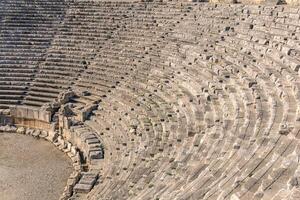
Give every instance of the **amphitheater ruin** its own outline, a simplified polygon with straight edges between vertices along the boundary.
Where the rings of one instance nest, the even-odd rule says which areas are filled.
[[[300,4],[298,0],[213,0],[209,2],[197,1],[69,0],[0,0],[0,200],[7,200],[211,200],[300,200],[300,56]],[[24,181],[13,190],[5,190],[6,185],[11,186],[21,178],[17,177],[19,168],[23,178],[29,177],[33,182]],[[6,165],[7,159],[15,156],[14,161]],[[25,196],[35,191],[38,196]]]

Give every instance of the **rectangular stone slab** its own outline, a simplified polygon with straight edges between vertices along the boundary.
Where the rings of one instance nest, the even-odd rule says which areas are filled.
[[[75,185],[74,190],[75,192],[82,193],[87,193],[91,191],[92,187],[92,185],[90,185],[78,183],[78,184]]]

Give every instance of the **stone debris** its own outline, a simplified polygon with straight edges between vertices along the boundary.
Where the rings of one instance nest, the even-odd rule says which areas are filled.
[[[4,126],[0,126],[0,132],[12,133],[16,132],[17,128],[14,126],[6,125]]]
[[[78,193],[86,193],[90,192],[96,182],[98,178],[98,174],[90,173],[83,173],[79,181],[74,187],[74,191]]]

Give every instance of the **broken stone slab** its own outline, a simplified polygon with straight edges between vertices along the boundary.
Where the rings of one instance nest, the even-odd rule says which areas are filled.
[[[103,159],[104,158],[102,150],[95,150],[97,151],[93,151],[89,152],[89,156],[91,160],[96,159]]]
[[[37,136],[38,138],[41,132],[40,130],[34,130],[32,134],[32,136],[37,138]]]
[[[74,186],[74,191],[78,193],[86,193],[90,192],[93,186],[88,184],[81,184],[79,183]]]
[[[65,146],[66,145],[65,141],[62,136],[59,136],[57,139],[57,141],[60,145]]]
[[[77,151],[77,147],[76,146],[72,146],[70,150],[71,154],[76,155]]]
[[[0,126],[0,132],[13,133],[15,133],[17,130],[18,129],[14,126],[7,125],[3,126]]]
[[[74,178],[69,178],[67,181],[67,185],[70,186],[74,186],[76,184],[77,180]]]
[[[75,171],[79,172],[82,171],[82,166],[80,164],[76,163],[74,163],[73,166]]]
[[[87,177],[92,177],[97,178],[98,177],[98,173],[95,171],[88,171],[86,172],[82,172],[81,175]]]
[[[86,142],[88,145],[91,144],[97,144],[101,142],[96,138],[92,138],[94,139],[87,139]]]
[[[5,132],[5,126],[0,126],[0,132]]]
[[[91,133],[92,134],[84,135],[84,140],[86,143],[86,140],[91,139],[97,139],[97,136],[95,134]]]
[[[32,135],[32,134],[34,130],[30,128],[28,128],[27,130],[26,128],[25,134],[28,135]]]
[[[48,136],[48,132],[44,130],[42,131],[41,132],[39,136],[41,138],[46,138]]]
[[[98,177],[94,177],[90,176],[91,177],[87,176],[83,176],[80,180],[79,184],[80,183],[81,184],[94,185],[96,181],[96,178]]]
[[[25,134],[25,130],[26,131],[24,127],[19,127],[16,132],[19,134]]]
[[[67,151],[70,152],[71,150],[72,144],[70,142],[66,142],[67,146]]]
[[[102,148],[102,146],[100,142],[98,143],[89,144],[88,147],[91,149],[97,149]]]
[[[96,173],[88,172],[84,172],[81,177],[78,183],[75,185],[74,190],[76,192],[82,193],[86,193],[90,191],[92,189],[98,178],[98,174]]]

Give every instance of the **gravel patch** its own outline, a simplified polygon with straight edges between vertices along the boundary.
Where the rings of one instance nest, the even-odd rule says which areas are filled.
[[[0,133],[0,194],[1,200],[49,200],[57,200],[62,193],[66,184],[68,178],[73,170],[72,164],[68,157],[49,142],[42,140],[37,140],[30,136],[8,133]]]

